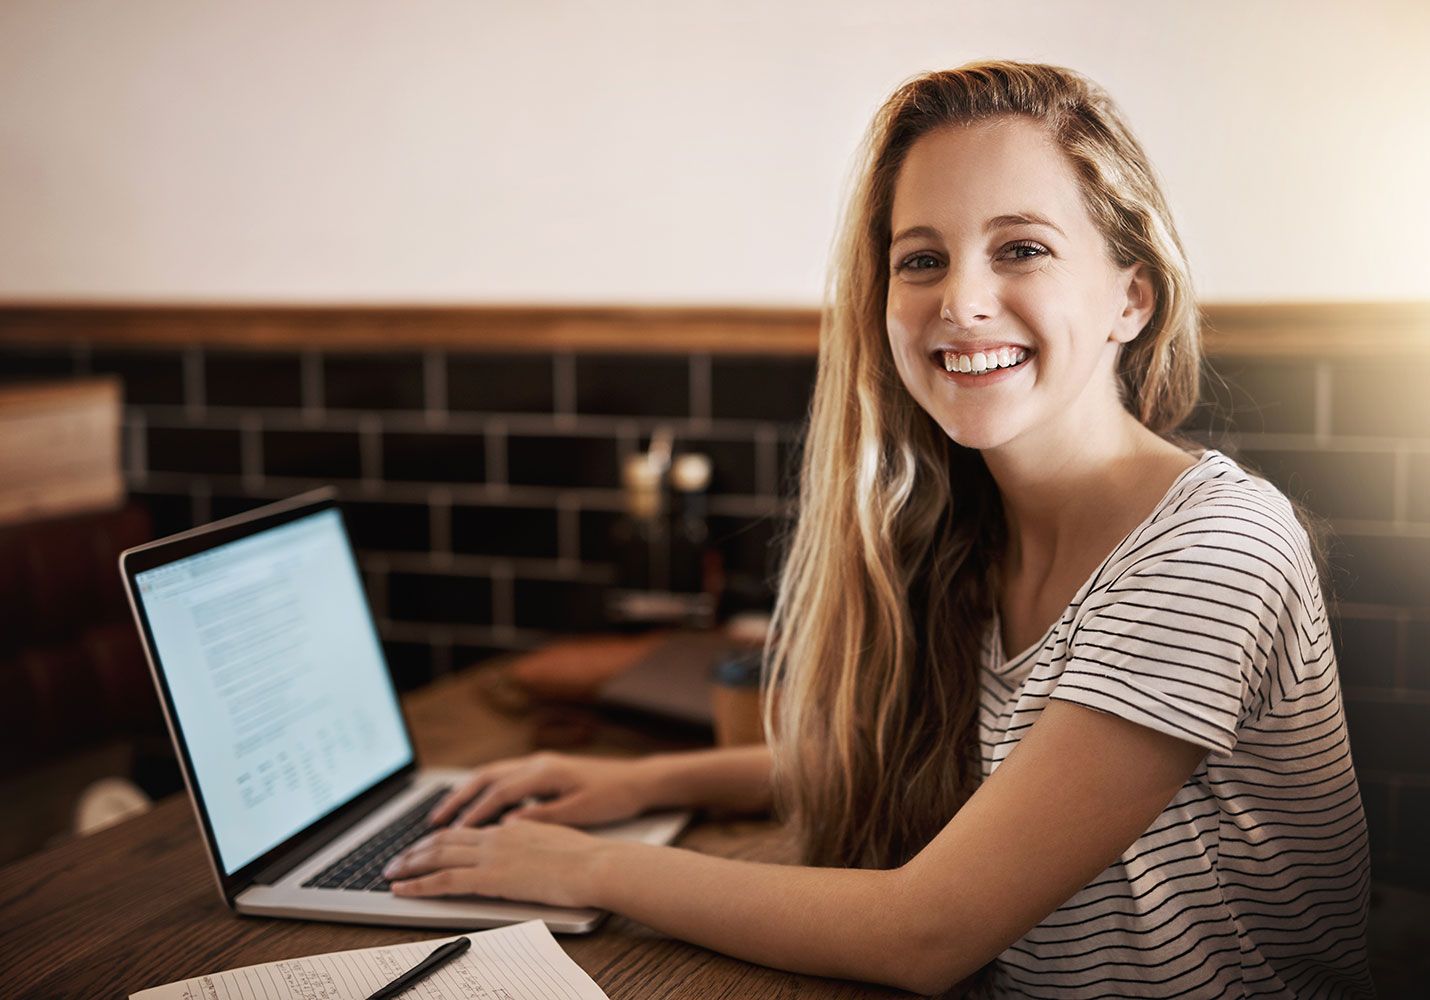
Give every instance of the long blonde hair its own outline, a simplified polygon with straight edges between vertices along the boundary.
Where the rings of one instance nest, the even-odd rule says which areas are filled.
[[[780,574],[766,661],[766,731],[774,750],[776,803],[798,835],[806,865],[894,868],[915,855],[966,801],[978,782],[976,719],[980,648],[990,618],[1005,530],[1001,500],[980,453],[955,444],[913,400],[894,368],[885,328],[891,207],[897,174],[913,142],[933,129],[1018,115],[1043,125],[1077,171],[1087,208],[1117,266],[1144,263],[1156,290],[1156,310],[1140,336],[1122,349],[1117,375],[1124,404],[1148,429],[1170,436],[1197,403],[1201,327],[1183,249],[1146,154],[1110,99],[1098,86],[1070,69],[992,60],[922,75],[903,84],[877,112],[864,142],[855,186],[841,227],[823,313],[816,380],[799,474],[798,515]]]

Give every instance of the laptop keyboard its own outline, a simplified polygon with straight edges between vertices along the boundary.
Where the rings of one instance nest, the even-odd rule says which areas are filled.
[[[426,819],[427,814],[451,790],[449,785],[437,789],[346,855],[303,883],[303,887],[366,891],[389,891],[389,883],[383,876],[382,871],[387,862],[433,829]]]

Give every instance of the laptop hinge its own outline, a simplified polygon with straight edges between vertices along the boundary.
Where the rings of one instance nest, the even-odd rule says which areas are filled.
[[[413,781],[410,777],[375,790],[369,798],[356,803],[328,822],[254,875],[250,884],[273,885],[317,852],[344,834],[356,824],[411,787]]]

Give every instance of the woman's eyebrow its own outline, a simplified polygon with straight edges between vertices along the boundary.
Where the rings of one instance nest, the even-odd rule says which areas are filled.
[[[1066,238],[1066,233],[1052,221],[1034,212],[1024,210],[1016,213],[1000,215],[988,220],[983,228],[985,233],[1009,226],[1025,224],[1041,225],[1052,229]]]
[[[1066,233],[1054,223],[1035,212],[1025,211],[999,215],[988,220],[984,225],[984,232],[988,233],[998,229],[1021,224],[1029,224],[1047,226],[1066,238]],[[917,237],[940,238],[942,234],[935,228],[924,224],[904,229],[891,240],[890,247],[894,246],[906,239]]]

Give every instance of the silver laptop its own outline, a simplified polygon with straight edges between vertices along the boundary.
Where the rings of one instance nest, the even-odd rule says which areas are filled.
[[[385,861],[426,832],[425,814],[465,772],[418,768],[413,744],[394,688],[339,508],[331,491],[317,491],[129,550],[120,556],[120,568],[219,889],[226,904],[240,913],[278,917],[469,929],[542,918],[553,931],[578,933],[594,929],[605,912],[472,897],[396,898],[380,874]],[[671,843],[689,818],[675,811],[591,830],[599,835],[656,844]]]

